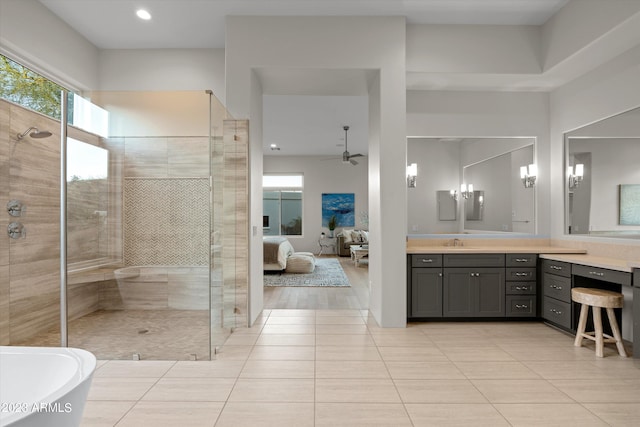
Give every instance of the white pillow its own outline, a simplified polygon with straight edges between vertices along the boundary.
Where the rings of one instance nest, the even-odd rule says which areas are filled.
[[[362,237],[362,242],[364,243],[368,243],[368,231],[361,230],[360,233]]]
[[[352,238],[352,240],[357,243],[362,243],[363,239],[362,235],[360,231],[355,230],[351,232]]]
[[[344,238],[344,243],[349,243],[353,241],[353,239],[352,234],[354,230],[351,230],[343,229],[341,233],[341,234]]]

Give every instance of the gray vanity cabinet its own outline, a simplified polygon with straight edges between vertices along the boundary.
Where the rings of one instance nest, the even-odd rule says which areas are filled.
[[[454,255],[446,254],[443,259],[444,266],[443,297],[443,317],[505,317],[505,254]]]
[[[572,322],[571,308],[571,264],[566,262],[553,261],[544,259],[542,263],[543,306],[542,315],[544,319],[570,331]]]
[[[537,317],[537,306],[536,302],[537,298],[537,254],[506,254],[506,317]]]
[[[435,255],[423,254],[425,255],[412,255],[410,258],[410,282],[408,307],[409,317],[419,318],[422,317],[442,317],[443,313],[442,308],[443,273],[442,272],[442,255],[439,254]]]

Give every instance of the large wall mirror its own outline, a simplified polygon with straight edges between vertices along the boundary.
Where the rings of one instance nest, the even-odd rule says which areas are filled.
[[[640,168],[637,163],[640,158],[640,107],[569,132],[565,134],[565,234],[599,237],[632,238],[640,239]]]
[[[408,163],[416,163],[418,168],[416,187],[408,189],[408,234],[507,233],[517,233],[536,234],[535,214],[535,186],[531,179],[526,187],[521,176],[521,168],[525,167],[529,174],[529,165],[535,164],[535,138],[408,138]],[[456,215],[442,216],[442,207],[446,196],[452,201],[448,206],[456,210]]]

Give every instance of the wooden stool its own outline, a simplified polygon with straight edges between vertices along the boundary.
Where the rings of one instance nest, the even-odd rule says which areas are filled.
[[[623,308],[623,294],[615,292],[594,288],[577,288],[571,289],[572,300],[581,304],[581,308],[578,326],[574,343],[575,346],[581,347],[583,338],[592,339],[596,344],[596,357],[603,357],[603,353],[604,343],[614,343],[615,341],[620,356],[627,357],[623,344],[621,335],[614,312],[614,308]],[[601,308],[606,308],[607,314],[614,337],[608,335],[603,333],[601,313]],[[588,314],[589,306],[591,306],[593,311],[593,321],[596,332],[591,332],[585,333],[586,323]]]

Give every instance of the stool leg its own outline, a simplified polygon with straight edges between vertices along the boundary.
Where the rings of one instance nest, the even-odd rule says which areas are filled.
[[[586,324],[588,313],[589,306],[585,304],[581,304],[581,308],[578,326],[574,342],[574,346],[581,347],[583,338],[583,334],[585,333]]]
[[[603,357],[604,341],[602,321],[601,314],[601,307],[592,307],[593,313],[593,320],[595,329],[596,349],[596,357]]]
[[[621,357],[627,357],[622,340],[621,334],[619,329],[613,308],[607,308],[606,310],[613,334],[616,341],[616,345],[619,353]]]

